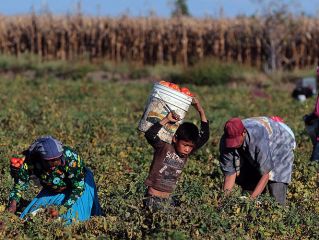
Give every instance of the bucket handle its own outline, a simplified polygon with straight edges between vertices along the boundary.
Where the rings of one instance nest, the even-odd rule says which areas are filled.
[[[165,102],[159,93],[159,91],[155,91],[155,92],[159,98],[160,101],[165,109],[169,112],[173,112],[173,110],[168,106],[169,105],[165,103]]]
[[[159,93],[160,92],[156,90],[155,92],[159,98],[157,99],[159,99],[163,106],[166,110],[167,111],[172,113],[173,115],[174,116],[180,120],[181,120],[179,116],[180,115],[177,115],[175,111],[171,109],[168,105],[163,99]]]

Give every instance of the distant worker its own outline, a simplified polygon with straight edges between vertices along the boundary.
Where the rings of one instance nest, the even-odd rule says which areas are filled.
[[[291,181],[292,170],[294,157],[293,150],[296,144],[294,135],[291,129],[278,117],[255,117],[242,120],[239,118],[233,118],[227,121],[224,127],[224,133],[220,142],[220,165],[224,175],[224,180],[223,189],[226,193],[230,193],[236,183],[241,186],[243,190],[250,192],[251,199],[256,199],[265,189],[268,184],[270,194],[281,204],[284,205],[286,201],[286,196],[288,185]]]
[[[154,210],[158,210],[162,208],[165,203],[175,206],[175,204],[171,196],[171,195],[175,188],[178,180],[187,161],[189,155],[204,145],[209,140],[209,124],[204,111],[198,100],[194,96],[193,101],[193,105],[198,112],[201,120],[201,128],[199,132],[197,126],[192,123],[186,122],[179,126],[172,140],[172,145],[161,140],[157,135],[161,128],[168,123],[174,123],[180,120],[178,114],[171,112],[160,121],[156,123],[147,130],[145,134],[146,139],[154,147],[154,154],[148,177],[145,182],[147,186],[147,193],[144,203],[144,207]]]
[[[319,163],[319,96],[318,94],[314,109],[310,114],[306,114],[304,117],[304,123],[305,121],[306,129],[307,131],[310,136],[313,146],[312,154],[311,155],[310,160],[315,161]],[[319,67],[317,67],[317,78],[319,78]]]
[[[303,119],[305,123],[306,129],[311,139],[313,147],[312,153],[310,159],[311,161],[315,161],[319,163],[319,96],[318,96],[316,101],[315,108],[313,112],[309,114],[306,114]]]
[[[11,158],[11,174],[14,179],[14,184],[9,197],[9,211],[15,213],[23,192],[27,190],[31,174],[35,175],[40,181],[43,188],[40,192],[23,211],[20,217],[24,218],[30,213],[34,213],[41,209],[45,209],[50,213],[52,217],[61,217],[68,224],[76,220],[81,221],[87,220],[93,215],[101,215],[101,210],[94,181],[92,172],[86,168],[80,155],[68,146],[63,146],[61,142],[50,136],[45,136],[37,139],[28,149],[23,152],[23,158]],[[59,215],[58,210],[63,205],[65,212]]]

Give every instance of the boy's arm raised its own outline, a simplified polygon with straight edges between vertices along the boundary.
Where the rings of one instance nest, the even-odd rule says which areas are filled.
[[[198,112],[200,116],[202,122],[208,122],[205,112],[199,101],[197,97],[193,97],[192,105],[194,106],[194,107]]]
[[[198,149],[201,147],[208,141],[209,137],[209,124],[204,110],[201,105],[199,101],[196,97],[193,97],[193,101],[192,104],[194,107],[198,112],[200,116],[201,122],[201,126],[199,139],[196,145],[197,150]]]

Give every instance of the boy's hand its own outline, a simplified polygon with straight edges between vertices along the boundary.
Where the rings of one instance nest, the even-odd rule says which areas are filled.
[[[9,205],[8,209],[7,209],[9,212],[14,214],[16,212],[17,208],[17,204],[16,200],[12,200]]]
[[[195,96],[194,95],[192,102],[192,104],[197,111],[200,112],[204,111],[197,97]]]
[[[192,104],[196,110],[197,110],[200,115],[201,121],[206,122],[208,121],[205,114],[204,110],[201,105],[197,97],[195,96],[194,95],[192,102]]]
[[[166,117],[169,121],[175,123],[179,121],[180,121],[180,117],[175,111],[171,111],[171,113],[170,111]]]
[[[164,125],[168,123],[175,123],[181,120],[179,115],[174,111],[172,111],[168,113],[166,117],[161,120],[160,123],[162,125]]]

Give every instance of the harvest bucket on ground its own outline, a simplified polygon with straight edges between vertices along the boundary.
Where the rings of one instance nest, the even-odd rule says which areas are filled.
[[[176,112],[180,116],[181,120],[174,124],[167,124],[159,131],[158,135],[160,139],[168,143],[171,143],[173,137],[178,127],[182,122],[192,102],[192,97],[170,88],[161,84],[155,83],[152,91],[149,97],[142,117],[139,123],[138,129],[144,132],[148,130],[153,124],[160,121],[169,113],[170,109]]]

